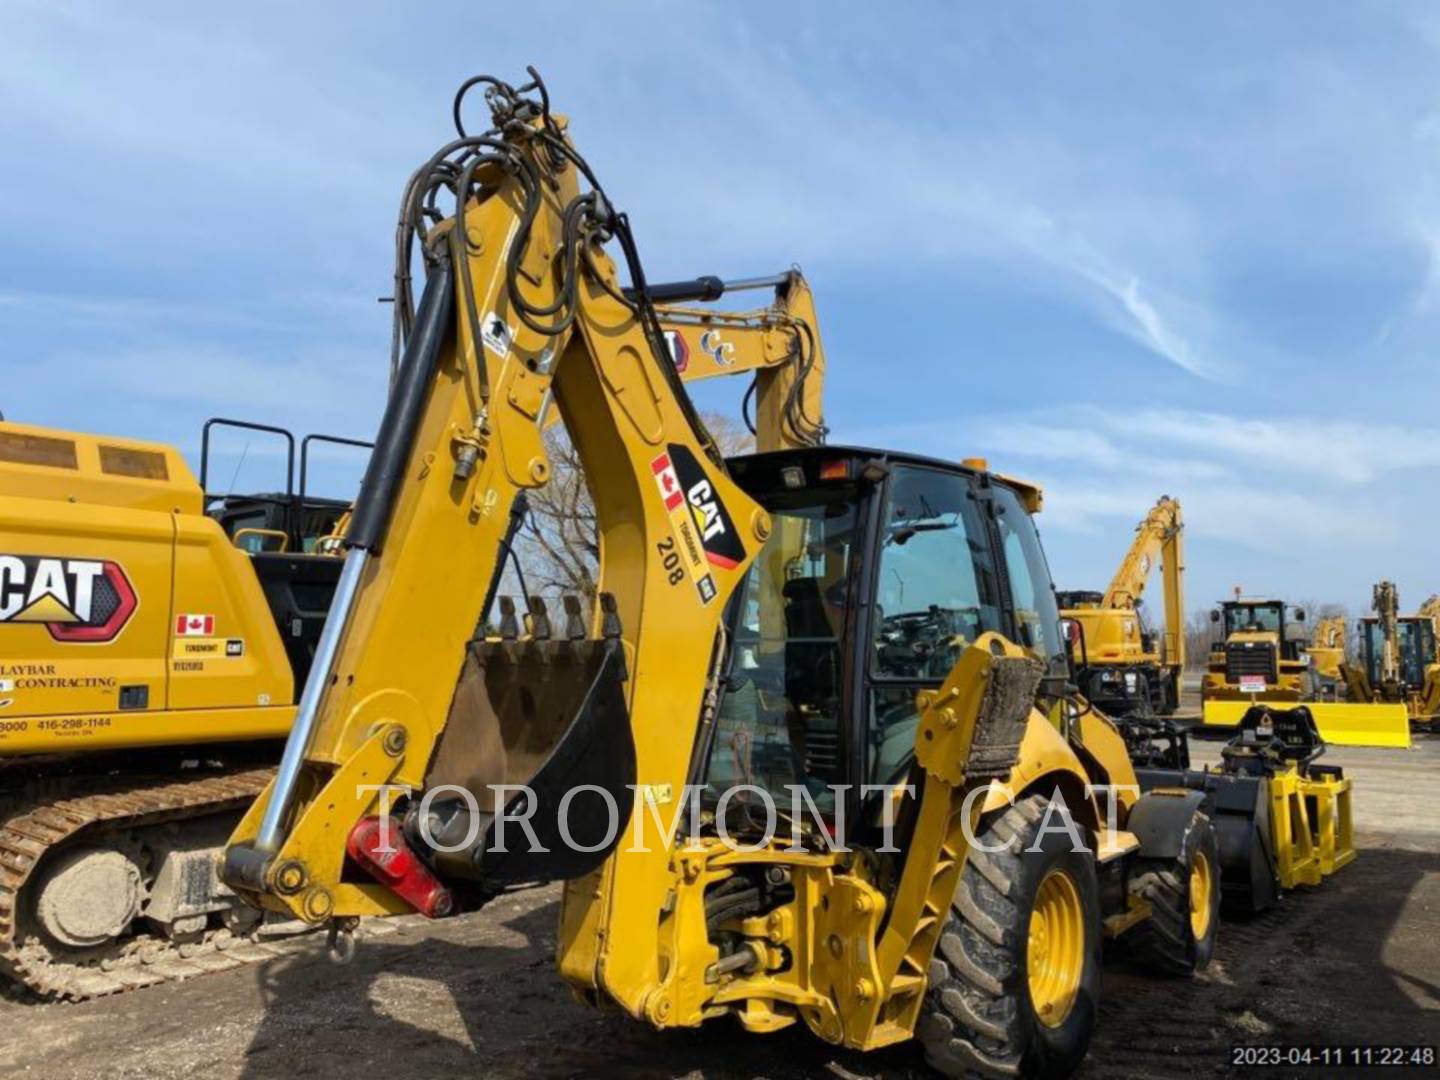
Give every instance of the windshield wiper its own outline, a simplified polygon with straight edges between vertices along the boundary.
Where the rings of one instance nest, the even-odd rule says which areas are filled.
[[[903,545],[919,532],[942,531],[956,528],[959,523],[954,521],[948,522],[933,521],[908,524],[894,528],[886,539],[886,546],[892,544]]]

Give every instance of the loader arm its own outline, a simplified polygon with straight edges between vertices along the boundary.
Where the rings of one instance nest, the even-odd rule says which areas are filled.
[[[1397,694],[1400,680],[1399,643],[1398,590],[1392,581],[1382,581],[1373,586],[1372,605],[1378,620],[1381,636],[1381,650],[1378,667],[1378,680],[1388,693]]]
[[[1157,559],[1162,563],[1165,613],[1166,617],[1163,654],[1166,663],[1184,668],[1183,539],[1183,523],[1179,501],[1163,495],[1137,527],[1135,536],[1103,597],[1100,608],[1134,608],[1141,598]]]

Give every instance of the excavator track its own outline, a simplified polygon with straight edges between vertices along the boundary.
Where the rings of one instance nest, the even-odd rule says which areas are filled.
[[[51,1000],[81,1000],[188,978],[271,956],[273,952],[244,941],[225,929],[209,929],[197,939],[178,944],[144,931],[83,952],[51,950],[38,936],[24,931],[25,889],[47,854],[90,831],[138,828],[245,808],[263,789],[275,772],[272,767],[206,773],[191,779],[102,776],[56,778],[32,787],[0,817],[0,976]]]

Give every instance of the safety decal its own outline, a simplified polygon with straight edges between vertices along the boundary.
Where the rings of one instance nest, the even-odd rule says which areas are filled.
[[[659,554],[672,586],[685,578],[678,564],[682,562],[703,604],[709,604],[717,594],[715,582],[708,570],[702,541],[681,487],[681,482],[669,453],[662,453],[651,461],[652,473],[674,531],[674,539],[668,538],[661,542]]]
[[[207,637],[213,635],[215,627],[215,616],[211,614],[179,614],[176,618],[175,636],[194,636]]]
[[[62,642],[104,643],[115,639],[138,607],[138,598],[121,566],[112,561],[0,554],[0,623],[43,624],[53,639]]]
[[[482,341],[485,346],[502,358],[507,357],[513,344],[514,327],[508,325],[492,310],[483,318],[481,330]]]
[[[677,331],[665,331],[664,335],[671,360],[676,371],[683,374],[688,369],[689,353],[689,347],[682,334]]]
[[[668,455],[701,538],[706,560],[712,565],[728,569],[734,569],[745,557],[745,550],[728,512],[715,491],[705,471],[688,447],[678,444],[669,444]]]

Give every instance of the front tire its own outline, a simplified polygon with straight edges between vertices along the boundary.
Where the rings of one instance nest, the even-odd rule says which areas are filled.
[[[1187,825],[1178,855],[1172,859],[1140,859],[1130,888],[1151,904],[1152,917],[1136,931],[1141,957],[1148,966],[1160,974],[1185,977],[1205,969],[1212,958],[1218,926],[1221,895],[1218,843],[1211,818],[1197,810]]]
[[[1073,1073],[1086,1053],[1094,1027],[1099,994],[1101,951],[1099,894],[1093,852],[1073,849],[1071,834],[1080,836],[1063,805],[1033,794],[984,822],[976,839],[986,847],[1006,846],[996,854],[973,849],[966,861],[932,965],[924,1010],[916,1031],[931,1066],[948,1077],[1060,1077]]]

